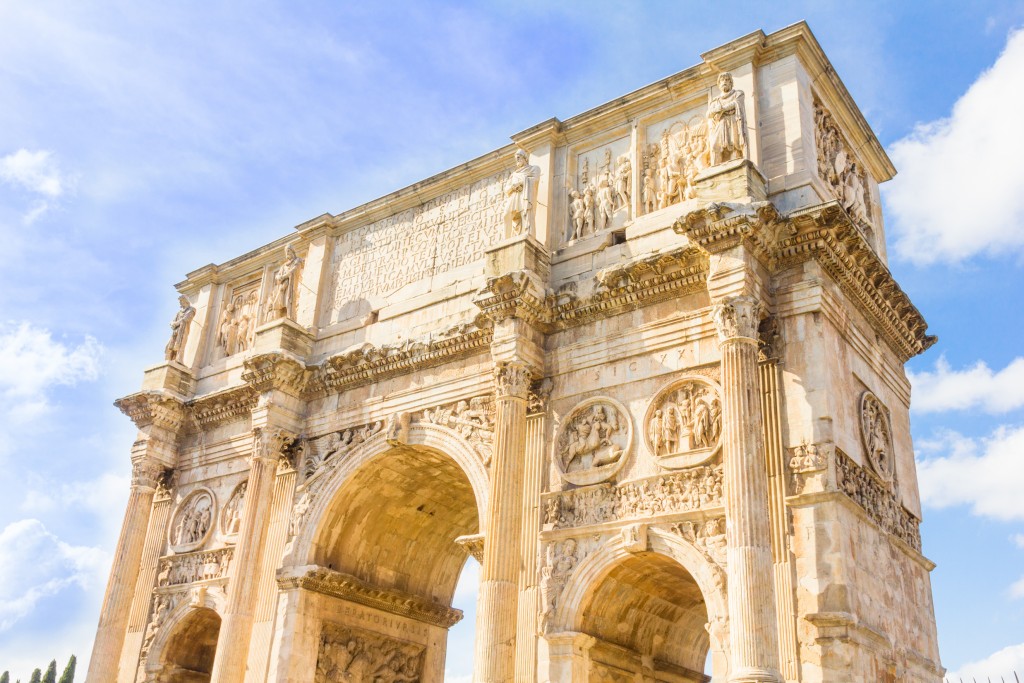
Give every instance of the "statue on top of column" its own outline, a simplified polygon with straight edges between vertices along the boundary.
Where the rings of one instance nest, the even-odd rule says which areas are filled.
[[[537,187],[540,174],[540,167],[529,164],[527,152],[519,148],[515,154],[516,167],[512,172],[505,184],[504,190],[506,197],[504,211],[507,233],[507,237],[533,233],[536,202]]]
[[[733,88],[733,76],[727,72],[718,76],[718,84],[721,94],[709,100],[707,116],[708,124],[708,140],[710,152],[710,164],[714,166],[731,160],[747,158],[748,150],[744,103],[744,93]]]
[[[266,318],[268,321],[283,318],[295,319],[295,301],[297,280],[304,261],[296,253],[290,244],[285,249],[286,260],[275,271],[272,290],[268,302]]]
[[[180,294],[179,299],[180,309],[171,323],[172,334],[165,348],[165,359],[169,361],[177,361],[184,349],[190,323],[196,312],[186,296]]]

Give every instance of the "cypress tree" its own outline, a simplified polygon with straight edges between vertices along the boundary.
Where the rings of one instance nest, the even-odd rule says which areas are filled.
[[[32,673],[29,683],[41,683],[41,673],[42,673],[40,669],[36,668]]]
[[[4,671],[0,676],[0,683],[10,683],[9,671]]]
[[[73,683],[75,674],[76,664],[76,656],[72,654],[65,669],[64,670],[58,683]],[[0,680],[0,683],[5,683],[4,681]]]
[[[42,683],[56,683],[56,660],[51,660],[42,679]]]

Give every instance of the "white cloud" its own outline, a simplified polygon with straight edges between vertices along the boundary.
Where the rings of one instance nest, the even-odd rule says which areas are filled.
[[[1005,521],[1024,520],[1024,456],[1024,426],[999,428],[990,437],[982,439],[970,439],[954,432],[944,432],[938,440],[923,443],[922,451],[931,451],[940,448],[947,454],[937,457],[930,457],[918,462],[918,472],[922,502],[933,509],[969,504],[973,514]]]
[[[944,357],[940,357],[936,362],[934,370],[917,373],[907,372],[913,387],[912,411],[920,413],[970,409],[978,407],[990,413],[1003,413],[1024,406],[1024,357],[1018,357],[1000,371],[994,372],[982,360],[963,370],[953,370]]]
[[[1018,548],[1024,549],[1024,534],[1016,534],[1011,537],[1011,539]]]
[[[1011,585],[1009,591],[1011,598],[1018,599],[1024,598],[1024,576],[1023,576]]]
[[[43,197],[33,202],[27,213],[23,217],[24,223],[31,224],[49,210],[54,202],[66,192],[70,181],[61,172],[50,150],[31,151],[26,149],[20,149],[16,152],[0,157],[0,180],[13,186]]]
[[[1004,648],[990,655],[984,659],[966,664],[955,671],[947,672],[945,678],[950,681],[957,681],[961,678],[969,682],[974,676],[982,680],[994,679],[1001,676],[1011,677],[1014,672],[1024,672],[1024,643]]]
[[[54,386],[76,384],[81,381],[93,381],[99,377],[102,346],[93,338],[87,336],[81,344],[73,347],[54,340],[48,330],[24,322],[16,326],[0,326],[0,408],[6,410],[8,416],[18,420],[30,419],[46,411],[48,407],[47,391]]]
[[[1017,122],[1015,113],[1024,109],[1024,88],[1019,87],[1024,65],[1024,29],[1010,34],[1004,50],[993,66],[979,77],[953,107],[950,117],[919,125],[911,134],[893,144],[889,151],[900,175],[883,187],[894,228],[896,252],[902,257],[922,265],[938,261],[958,262],[975,255],[1024,251],[1024,175],[1019,172],[1020,159],[1024,158],[1024,130]]]
[[[75,585],[86,591],[100,590],[109,559],[107,554],[97,548],[71,545],[60,540],[37,519],[24,519],[8,524],[0,533],[0,632],[7,631],[16,623],[31,613],[40,600]]]

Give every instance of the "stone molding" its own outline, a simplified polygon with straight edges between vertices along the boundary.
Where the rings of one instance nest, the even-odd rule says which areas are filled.
[[[139,430],[152,426],[175,433],[179,433],[185,423],[185,404],[181,399],[171,396],[164,392],[151,390],[137,392],[116,400],[114,404],[121,412],[131,419]]]
[[[485,541],[485,536],[481,534],[468,535],[460,536],[455,539],[455,543],[465,549],[469,555],[476,559],[478,563],[483,564],[483,560]]]
[[[463,612],[425,599],[419,596],[394,589],[376,587],[348,574],[323,567],[314,567],[293,581],[300,588],[349,601],[397,615],[404,616],[432,625],[448,629],[463,619]]]
[[[207,429],[236,420],[250,417],[252,410],[256,407],[259,396],[259,392],[255,390],[253,386],[246,384],[197,398],[188,403],[189,412],[195,422],[200,428]]]
[[[295,395],[300,395],[306,389],[311,373],[305,365],[297,360],[282,353],[272,352],[253,356],[244,360],[242,380],[254,390],[261,393],[276,390],[280,390]]]
[[[757,260],[773,274],[790,268],[813,258],[836,280],[841,290],[857,304],[903,362],[931,347],[938,339],[927,334],[927,323],[895,281],[860,229],[838,203],[833,201],[781,216],[769,202],[742,204],[716,203],[684,215],[673,224],[673,229],[708,253],[717,253],[745,243]]]

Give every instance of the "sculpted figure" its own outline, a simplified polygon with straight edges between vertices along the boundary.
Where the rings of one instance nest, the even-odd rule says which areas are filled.
[[[165,348],[165,359],[169,361],[176,361],[182,353],[186,339],[190,322],[194,318],[196,310],[192,307],[187,297],[182,294],[179,298],[180,309],[170,325],[172,330],[171,337]]]
[[[296,285],[299,272],[303,264],[303,259],[299,258],[290,244],[285,249],[285,260],[275,272],[272,292],[268,301],[267,319],[272,320],[284,317],[294,319],[295,313],[294,302]]]
[[[644,176],[642,190],[642,198],[645,213],[653,212],[657,207],[657,197],[652,169],[646,169]]]
[[[570,194],[572,200],[570,204],[570,212],[573,228],[571,239],[575,240],[583,236],[585,224],[585,204],[579,192],[574,189]]]
[[[618,157],[615,175],[615,184],[616,200],[618,208],[629,210],[631,202],[632,171],[631,164],[628,154],[623,154]]]
[[[516,167],[512,172],[505,185],[505,193],[506,197],[504,214],[509,236],[533,233],[533,222],[536,199],[537,186],[540,173],[540,167],[528,164],[528,154],[521,149],[516,151],[515,158]]]
[[[710,99],[707,112],[710,161],[712,166],[736,159],[746,158],[747,153],[746,125],[743,101],[743,92],[733,88],[733,79],[731,73],[722,73],[718,79],[720,96]]]
[[[865,189],[857,165],[852,163],[847,173],[843,189],[843,206],[854,220],[864,223],[869,222],[865,196]]]
[[[613,209],[613,201],[612,190],[606,178],[603,176],[599,183],[597,194],[597,228],[599,231],[610,227],[612,221]]]
[[[223,350],[226,355],[233,355],[236,351],[238,327],[238,321],[236,317],[241,301],[241,297],[237,297],[233,300],[229,300],[222,313],[220,319],[218,326],[218,336],[217,343]]]
[[[595,230],[595,213],[594,198],[592,189],[588,186],[585,190],[583,199],[584,203],[584,229],[582,234],[593,234]]]

